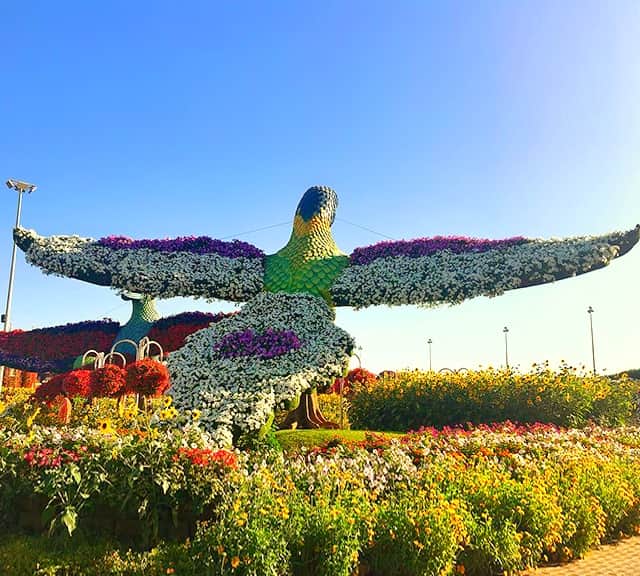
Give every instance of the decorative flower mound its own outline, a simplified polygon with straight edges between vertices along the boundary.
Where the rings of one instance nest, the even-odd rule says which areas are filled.
[[[217,314],[197,312],[186,312],[157,320],[149,331],[147,335],[150,340],[158,342],[162,347],[165,352],[171,352],[181,347],[184,343],[185,338],[191,334],[221,320],[231,314],[224,313],[217,313]]]
[[[70,398],[77,397],[88,397],[91,390],[91,381],[92,371],[80,369],[78,370],[74,370],[62,375],[62,390],[65,395]]]
[[[291,331],[276,331],[268,328],[263,334],[258,334],[251,329],[243,331],[235,332],[224,336],[221,340],[214,345],[214,353],[225,358],[236,358],[246,356],[254,356],[263,359],[274,358],[300,348],[302,344],[296,334]]]
[[[153,397],[161,396],[170,386],[170,382],[169,373],[165,365],[152,359],[147,358],[128,365],[126,371],[126,390],[131,393],[138,393],[144,396]]]
[[[349,371],[346,378],[337,378],[334,382],[330,389],[330,392],[338,394],[342,393],[346,396],[350,396],[355,392],[358,387],[370,387],[376,384],[377,378],[375,374],[363,368],[356,368]]]
[[[125,378],[126,372],[122,367],[112,364],[108,365],[90,372],[91,380],[91,394],[96,397],[114,397],[123,392],[125,387]]]
[[[348,334],[333,324],[334,314],[321,298],[304,294],[262,293],[246,305],[241,312],[191,336],[186,345],[169,357],[168,366],[171,374],[173,399],[181,409],[201,409],[201,424],[212,433],[220,445],[230,445],[234,429],[243,432],[257,431],[265,424],[276,407],[295,399],[303,392],[313,386],[321,384],[344,372],[354,342]],[[264,359],[258,356],[225,357],[215,353],[215,348],[230,334],[249,331],[255,334],[263,334],[269,329],[275,332],[295,332],[302,345],[298,348],[276,357]]]
[[[369,246],[355,249],[350,256],[350,263],[357,265],[368,264],[380,258],[403,256],[415,258],[432,255],[443,250],[447,250],[457,254],[469,252],[474,253],[479,253],[523,244],[532,241],[520,236],[499,240],[480,239],[458,236],[445,237],[440,235],[430,238],[420,238],[411,240],[391,241],[385,241]]]
[[[613,233],[605,236],[574,238],[559,240],[527,240],[516,238],[500,241],[492,245],[484,241],[451,240],[447,245],[444,239],[429,241],[408,242],[405,250],[389,248],[385,243],[378,249],[356,251],[354,259],[362,264],[346,268],[336,280],[330,292],[336,305],[349,305],[359,308],[378,304],[397,305],[412,304],[433,306],[445,303],[457,304],[467,299],[479,296],[498,296],[507,290],[551,281],[582,273],[607,264],[618,255],[618,244],[625,239],[622,233]],[[457,252],[466,246],[472,251]]]
[[[171,251],[162,251],[155,247],[138,247],[125,250],[76,236],[60,236],[42,237],[32,230],[15,229],[14,237],[25,253],[28,262],[41,268],[45,273],[76,278],[98,284],[162,298],[189,296],[224,299],[234,301],[246,301],[263,289],[264,257],[257,249],[249,250],[232,243],[223,243],[231,246],[228,250],[220,248],[219,252]]]
[[[95,244],[117,250],[122,249],[129,249],[133,250],[142,248],[162,252],[190,252],[198,254],[207,254],[214,253],[227,258],[264,258],[264,252],[251,244],[237,240],[227,242],[204,236],[194,237],[196,236],[179,237],[172,239],[150,239],[135,240],[122,236],[110,236],[98,240]]]
[[[39,372],[63,372],[70,368],[75,358],[90,349],[105,351],[109,349],[119,329],[119,323],[112,321],[88,321],[25,331],[18,330],[0,333],[0,363],[17,369]]]

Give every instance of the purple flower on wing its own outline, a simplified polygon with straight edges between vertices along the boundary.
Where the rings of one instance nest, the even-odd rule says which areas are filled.
[[[300,348],[303,344],[293,331],[280,331],[268,329],[261,333],[257,333],[249,329],[242,331],[234,332],[226,335],[214,345],[214,353],[226,358],[253,356],[263,359],[271,359]]]
[[[429,256],[441,251],[447,250],[457,254],[466,253],[479,253],[523,244],[531,241],[523,237],[514,237],[501,240],[494,240],[471,238],[459,236],[446,237],[440,236],[429,238],[422,238],[411,240],[385,241],[369,246],[355,249],[350,256],[351,263],[357,265],[368,264],[379,258],[403,256],[413,258]]]
[[[264,252],[251,244],[237,240],[233,240],[229,242],[215,239],[205,236],[194,236],[178,237],[174,239],[147,239],[135,240],[122,236],[109,236],[98,240],[95,244],[116,250],[123,249],[148,249],[163,252],[189,252],[197,254],[216,254],[229,258],[255,258],[260,259],[264,258]]]

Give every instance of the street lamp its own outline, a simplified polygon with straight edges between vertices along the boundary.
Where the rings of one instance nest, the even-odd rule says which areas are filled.
[[[428,343],[429,361],[429,370],[431,373],[432,369],[432,346],[431,348],[432,343],[432,339],[430,337],[427,342]]]
[[[591,345],[592,353],[592,358],[593,374],[595,375],[596,373],[595,354],[594,337],[592,317],[594,310],[590,305],[587,310],[588,314],[589,314],[590,324]]]
[[[505,326],[503,329],[505,344],[505,360],[506,368],[509,369],[508,350],[508,335],[509,331],[508,327]]]
[[[8,291],[5,312],[1,318],[4,325],[3,329],[6,333],[10,328],[10,317],[13,288],[13,284],[15,272],[15,265],[17,246],[14,239],[13,244],[10,268]],[[22,197],[23,193],[32,193],[37,189],[36,185],[22,181],[10,179],[5,182],[7,187],[18,192],[18,200],[15,229],[20,227],[20,221],[22,202]],[[0,366],[0,393],[2,390],[4,375],[4,366]]]

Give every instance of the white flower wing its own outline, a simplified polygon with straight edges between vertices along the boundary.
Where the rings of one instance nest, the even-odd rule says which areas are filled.
[[[34,231],[20,228],[13,231],[17,245],[24,251],[27,262],[42,269],[44,273],[73,278],[99,285],[146,294],[160,298],[169,298],[179,296],[191,296],[212,299],[216,298],[234,301],[245,301],[261,291],[263,286],[264,268],[263,259],[255,257],[240,257],[232,258],[213,253],[201,254],[184,251],[160,251],[147,248],[115,249],[98,243],[92,239],[75,236],[40,236]]]
[[[330,292],[335,305],[362,308],[372,305],[398,305],[413,304],[431,306],[447,303],[454,304],[479,296],[497,296],[508,290],[527,287],[555,281],[596,270],[609,264],[613,259],[627,253],[640,239],[640,225],[633,230],[594,237],[579,237],[556,240],[533,240],[485,251],[456,253],[446,248],[427,256],[381,256],[362,264],[351,263],[334,282]]]

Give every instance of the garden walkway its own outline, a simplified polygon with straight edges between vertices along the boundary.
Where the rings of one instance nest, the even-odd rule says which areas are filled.
[[[521,576],[640,576],[640,536],[635,536],[610,545],[605,545],[596,550],[590,552],[582,559],[564,565],[543,567],[526,572]]]

